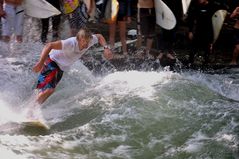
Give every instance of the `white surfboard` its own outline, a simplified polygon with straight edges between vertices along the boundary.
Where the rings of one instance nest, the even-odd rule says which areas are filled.
[[[109,24],[113,23],[117,20],[117,16],[119,8],[119,2],[116,0],[108,0],[106,6],[104,16],[105,20],[104,21]]]
[[[187,12],[191,2],[191,0],[182,0],[182,7],[184,16],[186,13],[187,15]]]
[[[176,24],[176,20],[175,16],[169,7],[161,0],[154,0],[155,4],[156,18],[156,23],[160,26],[165,29],[170,30],[174,28]]]
[[[25,7],[25,11],[26,15],[37,18],[48,18],[52,16],[61,14],[61,12],[49,3],[47,1],[43,0],[24,0]]]
[[[225,10],[219,10],[215,12],[212,17],[213,33],[213,43],[215,43],[218,38],[220,33],[225,19],[227,14],[227,11]]]

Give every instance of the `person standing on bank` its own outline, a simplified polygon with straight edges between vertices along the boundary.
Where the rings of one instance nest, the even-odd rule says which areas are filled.
[[[0,3],[0,14],[2,26],[2,35],[3,41],[8,42],[11,40],[11,35],[14,34],[16,38],[14,39],[18,42],[21,43],[23,40],[23,32],[24,14],[24,9],[23,0],[1,0]]]
[[[36,102],[40,104],[47,100],[50,95],[55,91],[56,86],[62,78],[63,72],[69,70],[71,65],[82,57],[87,50],[94,45],[98,43],[104,47],[104,55],[107,60],[114,58],[111,51],[106,43],[105,38],[100,34],[92,34],[89,30],[81,28],[77,34],[76,37],[72,37],[65,40],[60,40],[55,42],[51,42],[45,45],[42,51],[41,56],[39,60],[33,68],[34,73],[41,71],[38,80],[37,87],[40,91],[37,97]]]
[[[137,26],[138,30],[137,41],[137,48],[140,48],[142,44],[142,36],[144,36],[144,38],[146,41],[146,49],[144,53],[148,58],[152,58],[152,56],[150,53],[153,43],[153,39],[155,36],[156,18],[156,16],[154,2],[153,0],[138,0],[137,9],[138,7],[137,16]]]
[[[49,28],[49,19],[53,20],[52,21],[52,41],[58,40],[59,36],[59,27],[61,19],[61,15],[57,15],[50,18],[47,18],[41,19],[42,24],[41,41],[42,43],[46,43],[47,39],[47,36]],[[59,10],[60,10],[60,0],[47,0],[47,2],[48,2],[53,5],[53,6]]]
[[[215,11],[215,7],[213,6],[213,2],[212,2],[208,0],[195,0],[190,6],[188,13],[188,17],[187,19],[189,30],[188,36],[191,41],[192,41],[191,50],[189,57],[189,64],[193,64],[194,62],[194,57],[197,52],[198,54],[200,50],[204,52],[204,60],[203,64],[208,64],[209,60],[209,56],[212,52],[213,42],[213,34],[212,17]]]
[[[122,51],[124,56],[127,56],[128,54],[127,46],[126,41],[127,23],[130,23],[131,21],[131,0],[118,0],[119,6],[119,10],[117,15],[117,19],[116,21],[109,24],[109,39],[110,47],[114,50],[115,39],[116,29],[116,24],[120,25],[119,26],[120,39],[122,46]]]
[[[236,18],[236,22],[234,26],[233,25],[234,29],[234,46],[232,58],[230,64],[231,65],[235,65],[239,64],[237,63],[239,55],[239,7],[236,7],[230,16],[230,18]]]
[[[67,17],[69,22],[71,32],[71,36],[75,36],[80,28],[85,28],[89,18],[93,10],[93,5],[95,2],[95,0],[60,0],[62,1],[63,9],[63,13],[68,16]]]

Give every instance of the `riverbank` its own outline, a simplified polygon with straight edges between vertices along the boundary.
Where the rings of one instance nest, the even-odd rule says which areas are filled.
[[[232,56],[233,47],[232,43],[232,39],[233,35],[231,27],[223,27],[220,35],[214,46],[214,50],[210,57],[209,67],[214,68],[219,68],[229,66],[230,61]],[[176,37],[174,48],[175,56],[180,63],[185,66],[187,61],[190,50],[190,42],[187,37],[188,27],[182,22],[180,22],[177,29],[175,39]],[[41,24],[39,19],[33,18],[27,16],[25,17],[24,32],[24,41],[38,42],[40,41]],[[130,58],[132,62],[139,61],[136,63],[141,63],[145,61],[145,59],[138,59],[135,55],[139,50],[136,49],[136,42],[129,44],[129,56],[130,57],[125,58],[121,55],[120,48],[115,54],[115,59],[112,60],[117,62],[117,67],[121,67],[119,65],[120,63],[124,64],[123,60],[129,62],[129,58]],[[157,36],[154,39],[153,47],[151,53],[155,58],[150,60],[157,61],[157,58],[156,58],[163,49],[163,44],[164,42],[162,38],[162,31],[160,27],[156,25],[156,32]],[[107,41],[109,37],[108,30],[109,25],[101,22],[97,23],[89,22],[87,25],[93,33],[99,33],[103,34]],[[64,38],[70,37],[70,31],[66,17],[62,16],[62,19],[60,27],[60,33],[61,39],[66,39]],[[202,53],[198,52],[200,53],[196,54],[195,63],[193,67],[200,68],[202,64]],[[131,23],[127,25],[127,30],[136,29],[136,19],[134,16]],[[165,57],[161,62],[161,66],[173,65],[175,61],[171,61]],[[51,41],[51,36],[52,30],[50,25],[48,37],[48,41]],[[116,38],[116,42],[119,42],[119,29],[117,29]],[[129,36],[127,40],[132,40]]]

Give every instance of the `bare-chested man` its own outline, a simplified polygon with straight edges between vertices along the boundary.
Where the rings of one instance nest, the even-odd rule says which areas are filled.
[[[22,42],[23,29],[24,11],[23,5],[22,2],[24,0],[0,0],[0,13],[2,25],[2,37],[5,42],[9,42],[12,34],[15,34],[17,43],[18,42]]]
[[[152,47],[153,41],[153,39],[155,35],[156,16],[155,14],[154,1],[152,0],[138,0],[138,5],[137,3],[138,11],[137,19],[138,23],[138,47],[140,47],[142,42],[142,35],[144,35],[144,37],[146,40],[146,56],[150,57],[151,56],[149,53]]]

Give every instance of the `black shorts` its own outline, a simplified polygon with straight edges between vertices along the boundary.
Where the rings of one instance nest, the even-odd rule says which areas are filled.
[[[145,8],[139,8],[138,11],[138,15],[137,19],[138,25],[138,30],[140,34],[144,35],[144,36],[149,38],[153,38],[154,35],[155,37],[155,33],[156,19],[155,8],[149,8],[151,9]]]
[[[124,1],[118,0],[119,4],[119,10],[117,16],[117,21],[126,21],[127,20],[127,16],[128,12],[127,14],[128,10],[127,11],[128,6],[126,5],[128,5],[126,1]]]

